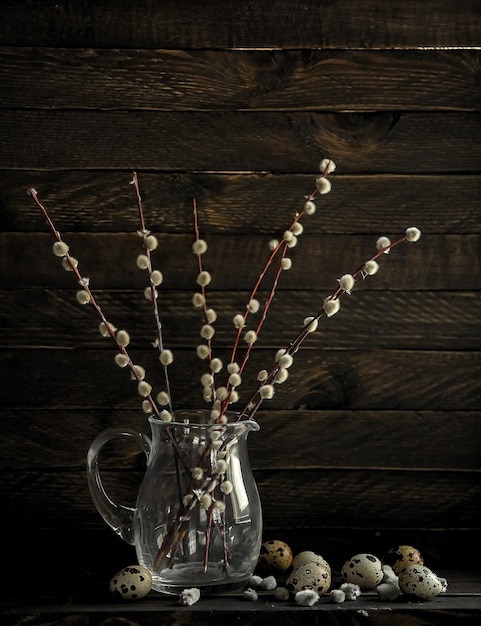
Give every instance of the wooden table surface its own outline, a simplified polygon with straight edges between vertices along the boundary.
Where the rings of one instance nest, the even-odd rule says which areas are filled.
[[[307,626],[311,624],[354,625],[361,624],[416,626],[429,624],[457,626],[467,624],[481,624],[481,572],[439,572],[449,580],[447,592],[429,601],[416,601],[405,597],[393,602],[381,601],[375,592],[365,592],[355,601],[347,601],[341,604],[333,604],[326,595],[313,607],[299,607],[293,601],[283,602],[275,600],[272,592],[261,592],[258,601],[246,601],[241,594],[228,594],[203,597],[192,607],[181,606],[176,597],[164,596],[154,593],[137,602],[117,601],[109,596],[106,589],[93,589],[94,594],[89,596],[88,585],[82,592],[82,597],[74,597],[1,600],[0,608],[1,624],[7,626],[38,626],[43,625],[70,626],[147,626],[173,623],[177,626],[212,624],[233,624],[245,626],[274,623],[280,626],[300,624]]]

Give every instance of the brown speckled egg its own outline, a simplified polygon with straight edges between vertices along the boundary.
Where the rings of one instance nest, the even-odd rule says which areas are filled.
[[[391,566],[393,570],[397,575],[409,565],[424,565],[424,560],[421,554],[417,548],[407,545],[399,545],[390,549],[383,555],[382,560],[383,564]]]
[[[329,564],[321,555],[317,553],[312,551],[307,550],[299,553],[294,556],[292,563],[293,568],[297,568],[304,564],[312,561],[324,565],[331,572],[331,568]]]
[[[263,543],[261,547],[258,564],[261,569],[268,570],[274,572],[285,572],[291,565],[293,556],[292,551],[289,545],[283,541],[279,540],[268,540]]]
[[[109,590],[116,598],[124,600],[137,600],[142,598],[150,592],[152,584],[152,578],[150,572],[145,568],[139,565],[132,565],[124,568],[112,577],[109,586]]]
[[[293,570],[289,575],[286,581],[286,588],[293,594],[303,590],[311,590],[316,591],[319,595],[323,595],[328,592],[331,584],[331,574],[330,570],[320,563],[312,561],[300,566]]]
[[[422,565],[407,565],[401,572],[399,576],[399,587],[403,593],[414,596],[421,599],[428,600],[435,597],[444,591],[445,586],[441,580],[428,568]]]
[[[373,589],[382,581],[383,577],[382,563],[378,557],[368,553],[363,553],[353,556],[350,560],[346,561],[341,570],[341,575],[345,582],[356,584],[362,589]]]

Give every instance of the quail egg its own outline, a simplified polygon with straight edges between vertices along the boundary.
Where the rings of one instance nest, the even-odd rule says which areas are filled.
[[[284,572],[288,570],[292,563],[293,554],[289,545],[283,541],[279,540],[268,540],[262,544],[258,564],[261,569],[268,570],[274,572]]]
[[[286,581],[286,588],[292,593],[296,593],[305,590],[313,590],[319,595],[323,595],[328,592],[331,585],[331,573],[329,569],[322,564],[311,561],[300,566],[293,570],[289,575]]]
[[[383,555],[382,560],[383,564],[390,565],[397,575],[408,565],[423,565],[424,561],[423,557],[417,548],[407,545],[399,545],[390,549]]]
[[[152,584],[152,578],[150,572],[145,568],[139,565],[132,565],[124,568],[112,577],[109,586],[109,591],[117,598],[125,600],[137,600],[142,598],[150,592]]]
[[[414,596],[421,599],[427,600],[435,597],[444,591],[446,585],[443,579],[439,579],[435,573],[424,565],[409,565],[401,571],[399,578],[399,586],[402,592],[408,595]]]
[[[343,564],[341,571],[341,575],[344,581],[358,585],[362,589],[374,589],[382,580],[384,574],[382,568],[382,564],[379,558],[369,553],[361,553],[354,556]]]

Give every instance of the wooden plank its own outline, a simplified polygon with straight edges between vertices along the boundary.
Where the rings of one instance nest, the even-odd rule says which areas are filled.
[[[404,244],[378,261],[381,267],[378,273],[358,285],[357,289],[392,290],[479,290],[481,283],[481,272],[479,252],[480,239],[478,235],[443,235],[429,234],[415,244]],[[357,271],[376,251],[375,244],[378,236],[316,235],[305,234],[289,255],[292,259],[292,270],[283,273],[279,282],[279,289],[305,289],[334,291],[337,287],[337,279],[344,273]],[[146,276],[135,266],[135,259],[141,250],[139,237],[135,234],[76,234],[65,232],[61,224],[57,224],[74,257],[80,260],[79,269],[91,279],[91,289],[138,289],[140,296],[143,292]],[[47,232],[34,235],[21,233],[0,233],[0,285],[2,289],[29,288],[77,288],[72,273],[63,271],[59,260],[51,252],[54,237]],[[246,290],[253,288],[270,254],[268,247],[269,237],[262,235],[237,236],[227,234],[208,238],[209,249],[203,257],[204,268],[212,273],[212,288],[219,289]],[[195,292],[198,269],[191,251],[193,235],[160,234],[158,252],[153,258],[153,265],[164,273],[163,289],[185,289],[186,306],[191,306],[191,296]],[[317,313],[323,305],[319,298],[312,303],[313,310]],[[262,288],[270,288],[272,278],[267,275]],[[384,233],[394,238],[403,234],[404,230],[400,233]],[[22,262],[17,262],[21,250]]]
[[[301,351],[291,368],[288,382],[276,387],[276,395],[266,405],[268,409],[356,410],[478,410],[481,396],[480,352],[375,350],[370,351],[332,350],[322,351],[318,348]],[[113,409],[131,410],[141,414],[140,403],[134,383],[128,384],[129,374],[113,365],[114,350],[68,350],[36,349],[14,350],[4,349],[0,354],[0,380],[3,390],[3,407],[19,409],[41,408],[107,411]],[[196,356],[193,349],[176,351],[174,363],[169,367],[174,405],[178,408],[196,408],[202,406],[200,376],[207,368]],[[257,372],[273,363],[275,350],[253,350],[239,390],[242,401],[246,402],[255,389]],[[133,349],[132,354],[135,362],[144,366],[155,394],[162,390],[161,373],[154,350],[145,351]],[[229,355],[218,350],[217,355],[226,360]]]
[[[481,521],[480,511],[476,504],[481,496],[479,472],[395,470],[339,470],[323,469],[265,470],[254,472],[261,499],[266,527],[295,528],[358,528],[362,529],[479,528]],[[59,525],[59,510],[62,516],[61,527],[82,528],[100,528],[104,523],[92,504],[84,472],[36,471],[2,472],[0,494],[5,505],[5,521],[10,524],[12,520],[25,527],[34,521],[40,529]],[[110,493],[117,501],[133,506],[142,473],[104,471],[103,476]],[[39,519],[38,510],[43,513]]]
[[[428,0],[415,4],[407,0],[379,3],[363,0],[341,0],[335,3],[307,0],[300,5],[284,0],[275,0],[252,3],[248,6],[212,0],[203,3],[201,21],[188,0],[171,0],[157,4],[141,2],[128,5],[118,0],[100,4],[92,0],[56,2],[40,0],[3,0],[0,15],[0,40],[6,45],[151,48],[302,48],[392,48],[472,46],[481,45],[481,28],[479,6],[476,0],[459,0],[455,7],[447,0]]]
[[[379,173],[478,172],[481,159],[481,144],[477,139],[481,132],[481,116],[476,113],[454,112],[439,113],[379,112],[361,114],[304,112],[242,112],[80,111],[8,111],[2,113],[3,135],[0,145],[0,168],[9,170],[22,169],[160,169],[166,171],[265,171],[306,173],[315,171],[320,158],[327,155],[342,165],[344,173]]]
[[[481,470],[481,460],[478,443],[481,435],[481,425],[478,411],[411,411],[407,410],[357,411],[300,411],[261,411],[257,418],[261,431],[250,435],[248,445],[250,462],[254,470],[295,469],[382,469]],[[28,411],[4,408],[1,413],[4,434],[0,440],[1,470],[48,470],[53,467],[67,471],[83,468],[88,448],[96,436],[104,429],[113,427],[134,429],[138,432],[150,432],[147,419],[134,411],[116,409],[101,411],[63,409],[47,410],[33,408]],[[143,452],[129,439],[106,446],[102,460],[102,468],[127,470],[142,467]]]
[[[481,350],[481,299],[476,291],[460,291],[408,292],[359,290],[352,299],[344,302],[342,324],[332,324],[324,318],[317,333],[312,334],[305,340],[304,347],[359,349],[406,349]],[[0,337],[1,348],[26,348],[38,345],[54,348],[113,348],[112,344],[95,331],[99,322],[93,312],[77,304],[72,290],[46,289],[15,289],[0,291],[0,327],[9,330]],[[309,291],[282,291],[276,297],[257,341],[259,347],[283,346],[288,344],[320,296]],[[104,311],[116,326],[125,325],[131,330],[132,346],[141,347],[149,346],[155,334],[154,319],[138,290],[101,291],[97,297]],[[200,311],[191,306],[183,292],[163,289],[159,302],[165,342],[173,349],[197,345],[203,320]],[[235,336],[232,320],[235,314],[242,312],[250,294],[246,291],[210,291],[207,301],[218,313],[215,329],[215,346],[225,348],[232,346]],[[262,303],[266,300],[268,293],[263,291],[257,296]],[[258,318],[251,317],[249,327]],[[463,323],[458,324],[461,310]]]
[[[0,64],[3,89],[0,94],[0,108],[60,108],[174,110],[234,110],[245,109],[268,110],[312,110],[314,102],[317,110],[329,111],[418,110],[480,110],[481,96],[476,81],[480,60],[479,50],[343,51],[253,51],[237,50],[229,51],[139,50],[75,48],[0,48]]]
[[[468,234],[481,233],[481,176],[476,174],[374,175],[361,176],[341,174],[331,174],[332,190],[330,194],[317,199],[317,213],[304,222],[306,234],[332,233],[336,234],[402,232],[408,225],[419,224],[425,233]],[[276,234],[289,225],[295,213],[302,208],[305,196],[313,190],[314,175],[158,173],[139,172],[139,177],[147,223],[153,232],[174,233],[193,232],[192,198],[196,196],[201,230],[204,235],[223,232],[240,234],[255,233]],[[45,232],[45,222],[38,208],[25,191],[30,187],[35,187],[56,220],[70,231],[87,232],[137,231],[138,217],[129,172],[103,171],[30,171],[0,171],[0,231]],[[338,163],[338,171],[342,171],[344,163]]]

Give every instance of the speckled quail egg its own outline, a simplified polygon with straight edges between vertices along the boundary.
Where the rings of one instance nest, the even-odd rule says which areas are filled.
[[[399,574],[407,565],[423,565],[424,561],[423,557],[417,548],[407,545],[399,545],[390,549],[383,555],[382,560],[383,564],[390,565],[396,574]]]
[[[331,584],[331,573],[329,569],[322,564],[311,561],[300,566],[293,570],[287,578],[285,586],[292,593],[296,593],[303,590],[311,590],[316,591],[319,596],[323,595],[328,592]]]
[[[150,572],[145,568],[139,565],[132,565],[124,568],[112,577],[109,586],[109,591],[117,598],[125,600],[137,600],[142,598],[150,592],[152,585],[152,578]]]
[[[264,542],[261,546],[258,564],[261,569],[273,572],[284,572],[288,570],[292,563],[293,554],[289,545],[283,541],[279,540],[269,540]]]
[[[443,580],[439,579],[435,573],[424,565],[409,565],[401,571],[399,575],[399,586],[402,592],[408,595],[414,596],[421,599],[427,600],[435,597],[444,591],[445,586]]]
[[[324,565],[331,572],[331,568],[329,564],[321,555],[317,553],[312,551],[307,550],[299,553],[294,556],[292,563],[293,568],[297,568],[304,564],[312,561]]]
[[[382,563],[378,557],[368,553],[361,553],[354,556],[343,564],[341,571],[341,576],[346,582],[358,585],[362,589],[373,589],[382,581],[383,577]]]

